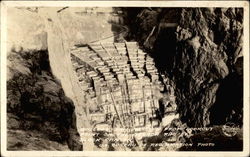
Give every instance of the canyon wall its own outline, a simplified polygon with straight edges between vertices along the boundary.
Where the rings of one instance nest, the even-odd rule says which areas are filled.
[[[172,81],[175,87],[175,93],[177,97],[178,110],[180,114],[182,121],[186,123],[190,126],[194,126],[198,127],[203,126],[224,124],[229,121],[237,124],[242,125],[243,93],[243,58],[242,47],[243,27],[242,23],[243,19],[243,8],[127,8],[123,10],[127,15],[126,23],[130,30],[127,40],[135,40],[154,57],[156,64],[160,71]]]
[[[112,35],[116,31],[114,25],[108,23],[108,17],[95,15],[96,19],[91,17],[94,15],[81,16],[81,10],[68,8],[59,12],[60,8],[9,8],[8,13],[7,24],[8,28],[7,77],[7,106],[8,150],[15,150],[91,150],[92,142],[82,143],[78,131],[82,128],[89,126],[88,117],[85,112],[91,104],[87,104],[80,89],[70,61],[70,48],[76,45],[83,45],[89,42]],[[124,23],[128,29],[126,36],[127,41],[135,40],[139,42],[141,47],[152,56],[160,73],[167,77],[174,88],[181,120],[189,126],[199,127],[203,126],[224,124],[230,121],[242,126],[243,92],[243,59],[242,46],[243,28],[242,24],[243,16],[243,9],[239,8],[129,8],[123,8]],[[113,37],[107,41],[114,41]]]
[[[7,107],[8,111],[7,115],[8,119],[8,150],[69,150],[82,150],[83,148],[77,128],[76,108],[77,108],[72,90],[69,74],[67,67],[71,67],[70,59],[66,62],[66,52],[63,48],[62,37],[59,36],[55,37],[56,34],[49,31],[60,31],[56,25],[54,29],[46,24],[45,18],[50,18],[43,13],[41,14],[37,8],[9,8],[7,22],[8,30],[8,34],[7,38],[8,42],[7,63]],[[51,15],[53,11],[48,10],[47,14]]]

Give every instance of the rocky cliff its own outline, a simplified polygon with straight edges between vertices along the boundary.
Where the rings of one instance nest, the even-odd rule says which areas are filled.
[[[10,8],[8,11],[8,36],[7,69],[7,108],[8,150],[83,150],[76,124],[75,106],[72,100],[66,96],[61,84],[60,78],[56,78],[52,72],[51,63],[51,56],[49,56],[47,40],[47,32],[44,21],[38,14],[37,9],[25,8]]]
[[[243,85],[243,65],[242,44],[243,28],[242,24],[243,16],[243,8],[147,8],[127,8],[123,10],[127,15],[126,23],[131,32],[126,39],[131,40],[135,40],[154,57],[156,64],[160,71],[172,81],[175,87],[175,93],[177,97],[178,108],[182,121],[186,123],[190,126],[195,126],[197,127],[218,124],[224,124],[229,121],[242,125]]]
[[[8,54],[9,67],[9,73],[13,76],[7,80],[7,90],[8,94],[7,99],[8,120],[7,124],[8,130],[8,149],[11,150],[19,149],[24,150],[42,150],[46,149],[59,150],[64,150],[67,143],[70,150],[79,150],[83,149],[79,140],[79,135],[76,129],[76,119],[74,111],[73,101],[66,97],[60,84],[51,73],[48,57],[48,51],[21,51],[15,52],[14,50]],[[41,142],[34,143],[33,138],[34,138]],[[49,142],[49,145],[43,145],[41,141],[45,143]],[[50,145],[51,142],[55,142],[54,143]]]
[[[88,120],[85,114],[86,104],[73,73],[69,51],[73,45],[83,45],[98,38],[103,38],[113,34],[115,27],[106,21],[108,17],[99,16],[97,21],[89,15],[83,16],[76,9],[57,12],[62,8],[13,8],[8,11],[7,23],[8,27],[7,90],[8,150],[81,150],[87,145],[82,145],[78,132],[80,128],[88,126]],[[129,8],[123,8],[124,16],[122,23],[125,23],[128,28],[127,41],[134,40],[139,42],[141,47],[153,57],[158,69],[174,88],[181,120],[189,126],[198,127],[212,125],[220,125],[230,121],[242,126],[243,68],[242,39],[243,25],[242,27],[243,10],[239,8]],[[90,33],[89,29],[93,29],[94,34]]]

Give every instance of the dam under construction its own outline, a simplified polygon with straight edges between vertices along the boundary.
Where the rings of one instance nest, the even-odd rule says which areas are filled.
[[[239,151],[246,150],[245,133],[243,126],[243,119],[249,118],[243,112],[243,106],[250,106],[245,101],[246,96],[243,84],[245,80],[243,59],[245,43],[245,21],[245,7],[241,8],[199,7],[168,7],[156,6],[151,2],[146,6],[135,5],[127,6],[128,2],[123,5],[91,5],[79,2],[84,5],[42,6],[18,6],[11,5],[3,9],[7,12],[6,24],[3,30],[3,82],[3,97],[2,111],[8,111],[3,116],[3,144],[4,156],[13,156],[13,150],[18,155],[23,155],[18,151],[54,151],[68,151],[56,154],[86,156],[99,154],[113,156],[112,152],[106,151],[118,151],[119,156],[137,153],[149,154],[158,151],[158,155],[169,153],[165,151]]]
[[[79,85],[85,94],[84,96],[87,101],[88,106],[86,108],[88,117],[89,117],[92,128],[88,129],[94,134],[100,132],[104,132],[109,134],[124,142],[133,139],[139,140],[150,135],[158,135],[162,132],[163,128],[170,124],[173,119],[178,117],[176,110],[177,106],[175,102],[174,89],[164,77],[159,74],[152,58],[140,48],[137,42],[122,42],[116,43],[108,42],[92,43],[82,47],[76,47],[71,49],[71,59],[74,70],[78,78]],[[87,129],[83,128],[80,132],[83,141]]]

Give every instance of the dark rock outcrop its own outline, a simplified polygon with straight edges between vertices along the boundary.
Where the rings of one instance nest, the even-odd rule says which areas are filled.
[[[229,151],[227,150],[234,151],[242,151],[243,149],[243,130],[241,129],[236,130],[238,131],[236,135],[231,137],[226,136],[223,132],[221,126],[214,126],[212,130],[208,131],[202,131],[198,133],[197,133],[186,141],[188,143],[192,143],[192,146],[184,146],[178,149],[181,151]]]
[[[66,97],[60,83],[57,80],[52,74],[50,67],[47,51],[18,51],[12,50],[8,55],[8,69],[7,94],[7,113],[8,121],[7,125],[8,131],[8,150],[65,150],[65,144],[71,150],[82,150],[82,143],[80,142],[80,138],[76,128],[76,120],[74,110],[74,104],[70,99]]]
[[[123,11],[128,15],[133,14],[133,16],[127,16],[126,23],[130,29],[130,33],[127,38],[129,40],[135,40],[139,42],[142,47],[146,49],[151,53],[155,60],[156,64],[160,71],[174,83],[177,100],[178,108],[182,121],[187,123],[190,126],[194,126],[198,127],[216,124],[223,124],[228,121],[233,121],[241,126],[242,122],[242,96],[243,90],[242,69],[243,63],[242,50],[242,45],[243,27],[242,23],[243,17],[243,8],[139,8],[131,8]],[[223,115],[218,113],[224,112]]]

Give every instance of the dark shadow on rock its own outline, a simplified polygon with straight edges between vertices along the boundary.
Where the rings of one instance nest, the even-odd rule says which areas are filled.
[[[72,100],[66,97],[66,96],[59,81],[52,74],[49,61],[48,52],[46,51],[33,51],[27,52],[22,51],[18,52],[10,52],[7,59],[12,63],[8,75],[12,76],[7,82],[7,113],[9,120],[13,124],[7,124],[8,130],[10,131],[14,129],[25,132],[38,132],[42,134],[41,138],[50,141],[59,142],[62,146],[66,142],[70,150],[82,150],[82,144],[80,141],[80,137],[76,127],[75,108]],[[18,150],[27,149],[31,150],[34,148],[30,148],[17,147],[21,144],[17,144],[17,146],[13,145],[12,150]],[[12,137],[7,137],[13,140],[9,142],[14,142]],[[49,150],[49,145],[45,147]],[[25,142],[27,139],[23,139]]]
[[[238,125],[242,126],[243,122],[243,96],[242,98],[243,92],[243,58],[239,58],[237,62],[236,63],[237,66],[235,67],[236,69],[234,73],[229,74],[226,78],[221,81],[220,86],[217,92],[216,97],[217,97],[216,101],[210,110],[210,120],[211,124],[218,125],[224,124],[227,122],[232,122]]]
[[[181,151],[242,151],[243,149],[243,131],[241,128],[239,131],[235,136],[229,137],[224,134],[221,126],[216,126],[210,131],[203,131],[194,135],[195,136],[190,137],[186,142],[188,143],[192,143],[192,146],[184,146],[179,149]]]

